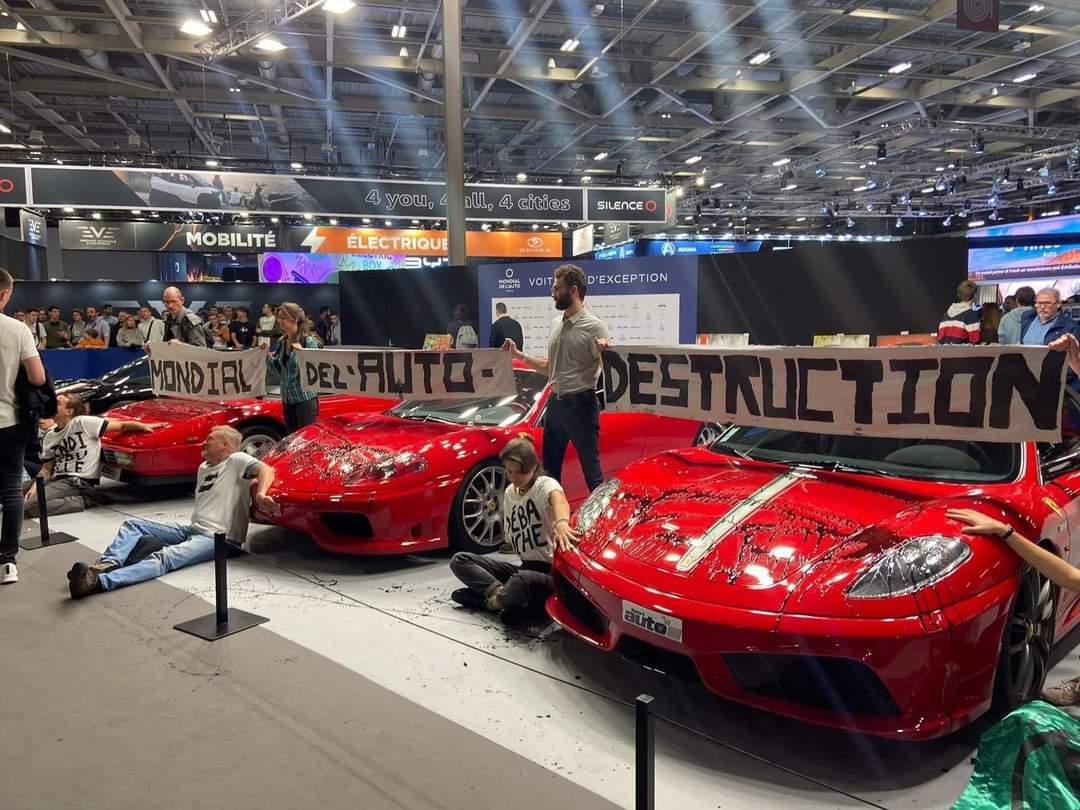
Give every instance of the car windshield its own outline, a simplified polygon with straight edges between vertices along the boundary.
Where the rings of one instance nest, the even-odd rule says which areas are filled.
[[[868,474],[928,480],[967,482],[996,482],[1012,480],[1018,474],[1020,454],[1016,444],[932,439],[912,439],[829,435],[759,427],[734,427],[725,429],[708,447],[714,452],[737,455],[745,458]]]
[[[515,369],[517,394],[513,396],[481,398],[463,400],[403,401],[389,412],[393,415],[407,419],[440,421],[463,425],[506,426],[519,422],[528,414],[543,391],[547,381],[546,377],[536,372]]]
[[[135,382],[150,384],[150,373],[149,364],[146,357],[141,357],[108,372],[100,377],[101,382],[112,385],[117,385]]]

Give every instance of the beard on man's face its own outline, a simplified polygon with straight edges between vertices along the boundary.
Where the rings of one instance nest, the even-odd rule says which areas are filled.
[[[572,296],[568,289],[563,291],[554,296],[553,296],[556,308],[561,311],[568,309],[572,302]]]

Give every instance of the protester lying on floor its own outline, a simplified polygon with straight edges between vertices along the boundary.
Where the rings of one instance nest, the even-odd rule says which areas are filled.
[[[551,477],[540,474],[540,465],[536,450],[530,438],[518,438],[509,442],[499,455],[510,482],[504,493],[503,502],[504,534],[522,560],[521,566],[477,554],[459,551],[451,559],[451,570],[467,587],[456,590],[450,595],[454,601],[464,606],[498,612],[502,623],[513,626],[543,617],[545,602],[553,590],[552,568],[553,544],[561,550],[569,550],[579,535],[569,525],[570,508],[561,485]]]
[[[251,478],[257,479],[255,500],[260,510],[272,514],[278,514],[278,506],[267,493],[275,478],[274,469],[240,450],[241,434],[232,427],[220,426],[213,429],[203,445],[204,460],[197,473],[194,507],[189,524],[163,523],[142,519],[130,519],[123,523],[114,540],[98,560],[93,564],[76,563],[68,573],[70,593],[73,599],[153,579],[171,571],[212,559],[214,555],[214,533],[225,533],[234,543],[240,543],[246,538],[251,497]]]
[[[150,432],[163,424],[111,419],[86,415],[87,408],[80,398],[71,394],[59,394],[57,398],[57,412],[52,429],[42,433],[41,467],[39,475],[45,480],[46,507],[50,516],[79,512],[102,501],[96,488],[100,478],[101,455],[100,437],[107,433],[124,432]],[[29,518],[39,518],[35,483],[26,491],[24,515]]]
[[[963,533],[999,537],[1026,562],[1057,586],[1080,593],[1080,570],[1016,532],[1006,524],[972,509],[953,509],[947,511],[946,516],[965,525]],[[1056,706],[1067,706],[1080,705],[1080,675],[1043,691],[1043,699]]]

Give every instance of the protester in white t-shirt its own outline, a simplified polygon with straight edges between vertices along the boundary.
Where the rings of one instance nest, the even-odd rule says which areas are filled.
[[[47,378],[33,337],[22,321],[0,314],[0,504],[2,508],[2,528],[0,532],[0,585],[16,583],[18,579],[16,561],[23,520],[23,497],[22,478],[27,436],[26,426],[20,424],[19,411],[16,395],[16,382],[20,369],[24,370],[28,381],[34,385],[43,385]],[[0,267],[0,313],[10,301],[14,283],[12,275]]]
[[[510,482],[504,493],[503,502],[504,538],[512,544],[521,561],[521,566],[482,555],[459,551],[451,559],[451,570],[467,587],[453,591],[451,598],[462,606],[498,612],[502,622],[513,627],[544,616],[544,604],[553,591],[552,566],[554,548],[567,551],[579,536],[570,526],[570,508],[561,485],[553,478],[540,474],[540,464],[535,447],[529,438],[522,437],[509,442],[499,456]]]
[[[213,429],[203,445],[204,461],[198,469],[194,508],[189,524],[163,523],[142,519],[131,519],[124,522],[113,541],[100,558],[93,564],[76,563],[68,573],[70,595],[75,599],[153,579],[174,570],[212,559],[214,555],[214,533],[225,533],[232,542],[241,543],[246,537],[251,497],[251,479],[258,481],[254,498],[259,510],[271,515],[280,513],[277,504],[267,493],[275,477],[274,469],[240,450],[241,434],[233,428],[221,425]]]
[[[100,475],[101,449],[100,437],[107,433],[124,432],[150,432],[164,423],[143,423],[131,420],[118,420],[86,415],[87,408],[80,398],[71,394],[59,394],[57,398],[57,412],[53,427],[42,435],[41,466],[40,476],[45,482],[46,508],[49,516],[79,512],[99,502],[96,491]],[[31,518],[39,517],[36,481],[25,494],[25,516]]]

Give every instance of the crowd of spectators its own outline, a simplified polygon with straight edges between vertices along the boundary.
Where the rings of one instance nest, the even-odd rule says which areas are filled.
[[[1064,302],[1057,288],[1047,287],[1037,291],[1031,286],[1020,286],[1014,294],[1006,297],[999,305],[996,301],[982,304],[977,300],[978,288],[974,281],[965,280],[957,287],[956,302],[948,307],[938,326],[937,339],[940,344],[974,344],[1049,345],[1058,338],[1071,334],[1080,339],[1080,325],[1064,308],[1065,304],[1080,303],[1077,295]]]
[[[138,350],[149,343],[166,339],[166,320],[148,306],[142,306],[136,311],[120,310],[114,313],[113,305],[104,304],[100,308],[92,305],[71,309],[66,318],[59,307],[33,307],[13,313],[13,317],[27,326],[38,350],[51,349],[91,349],[122,348]],[[191,314],[205,338],[205,346],[219,350],[240,350],[262,345],[275,350],[282,334],[275,315],[276,305],[263,304],[259,316],[255,318],[247,306],[210,306]],[[341,344],[341,319],[327,307],[323,307],[317,319],[306,318],[307,331],[323,346]]]

